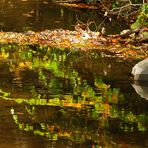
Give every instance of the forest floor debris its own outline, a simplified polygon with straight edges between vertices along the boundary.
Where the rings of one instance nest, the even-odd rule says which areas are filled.
[[[44,45],[57,48],[65,48],[77,50],[81,50],[86,51],[94,49],[99,50],[99,51],[109,55],[114,56],[120,57],[125,59],[130,58],[137,58],[142,59],[147,57],[148,55],[148,44],[145,42],[138,42],[130,36],[123,39],[121,35],[103,35],[99,32],[95,32],[91,31],[88,32],[84,31],[80,32],[60,29],[55,29],[57,30],[47,30],[39,32],[28,31],[23,33],[13,32],[0,32],[0,43],[15,43],[23,45],[30,44],[35,44]]]

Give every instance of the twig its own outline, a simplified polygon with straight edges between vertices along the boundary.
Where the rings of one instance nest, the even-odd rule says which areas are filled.
[[[96,29],[95,31],[98,31],[101,26],[105,21],[107,18],[106,16],[104,19],[99,25]]]
[[[85,24],[83,22],[79,20],[77,14],[76,15],[76,19],[78,23],[83,24]]]
[[[126,4],[126,5],[116,8],[114,8],[108,11],[110,11],[111,12],[115,10],[118,10],[123,9],[129,7],[133,6],[131,7],[140,6],[143,4]]]
[[[104,5],[105,4],[101,1],[103,0],[100,0],[100,2],[104,8],[108,11],[110,10]]]
[[[92,24],[96,25],[95,26],[96,29],[97,27],[97,26],[95,22],[94,21],[90,21],[90,19],[88,19],[86,23],[84,23],[78,19],[78,16],[76,14],[76,19],[78,24],[86,26],[86,30],[85,28],[86,31],[91,31],[90,26]]]

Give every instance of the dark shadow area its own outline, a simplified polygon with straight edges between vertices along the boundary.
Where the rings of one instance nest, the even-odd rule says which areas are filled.
[[[108,18],[103,17],[103,15],[99,13],[99,10],[77,9],[68,8],[60,6],[58,6],[50,2],[46,2],[41,0],[34,1],[34,0],[27,1],[23,1],[17,0],[19,1],[0,1],[0,30],[3,31],[15,31],[20,32],[30,30],[37,31],[41,31],[47,29],[55,29],[60,28],[74,30],[74,26],[78,20],[77,20],[76,16],[77,14],[79,20],[86,23],[88,20],[93,21],[97,24],[95,25],[98,26],[104,21],[103,25],[98,28],[101,29],[101,27],[105,27],[106,28],[106,32],[107,34],[118,33],[122,30],[129,27],[128,26],[124,20],[117,20],[117,18],[112,18],[112,22],[111,20],[110,22]],[[91,26],[92,30],[95,30],[95,26],[93,25]]]

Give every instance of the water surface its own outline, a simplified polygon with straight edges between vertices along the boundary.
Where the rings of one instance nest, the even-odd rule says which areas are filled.
[[[148,101],[137,94],[130,83],[128,74],[135,63],[107,57],[102,57],[97,51],[85,52],[54,49],[49,47],[33,46],[19,46],[15,44],[4,45],[4,44],[0,46],[0,129],[0,147],[29,148],[53,147],[58,148],[74,147],[87,148],[96,148],[103,147],[112,148],[116,147],[139,148],[148,147]]]
[[[0,0],[0,30],[3,31],[18,31],[20,32],[29,30],[40,31],[47,29],[53,29],[60,28],[74,30],[74,26],[76,22],[81,21],[85,23],[88,21],[94,21],[99,30],[102,26],[106,28],[106,33],[118,33],[125,28],[129,27],[125,21],[126,20],[120,20],[116,18],[112,18],[112,21],[109,21],[109,18],[104,18],[100,11],[98,10],[79,9],[75,9],[63,7],[58,6],[50,2],[41,0],[30,0],[26,1],[16,0],[10,1],[12,0]],[[91,25],[91,29],[95,31],[95,25]]]
[[[135,63],[124,61],[114,58],[108,57],[98,53],[97,51],[85,52],[74,50],[70,51],[67,49],[56,49],[45,46],[30,45],[22,46],[14,44],[1,44],[0,47],[0,147],[5,148],[48,148],[52,147],[59,148],[73,148],[77,147],[84,148],[98,148],[102,147],[113,148],[123,147],[132,148],[139,148],[148,147],[148,101],[137,94],[129,81],[129,74],[132,68]],[[89,19],[98,25],[105,19],[98,10],[76,9],[72,9],[58,6],[50,2],[38,0],[22,1],[0,0],[0,31],[12,31],[23,32],[28,30],[39,31],[47,29],[53,29],[60,28],[74,30],[74,24],[79,20],[85,22]],[[108,33],[118,33],[127,26],[115,18],[110,22],[107,18],[103,25],[106,29]]]

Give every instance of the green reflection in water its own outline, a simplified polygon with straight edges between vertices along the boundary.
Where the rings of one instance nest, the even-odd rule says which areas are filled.
[[[66,50],[53,49],[49,47],[8,45],[0,45],[0,60],[2,65],[4,61],[9,67],[9,72],[13,78],[12,83],[15,88],[20,88],[27,94],[21,95],[22,91],[18,91],[16,96],[13,90],[7,91],[4,86],[1,86],[0,91],[0,98],[7,100],[14,101],[19,104],[25,104],[23,110],[17,111],[13,106],[11,109],[11,113],[15,122],[18,126],[20,130],[30,131],[37,135],[45,136],[50,140],[56,141],[60,138],[66,138],[72,141],[82,143],[90,140],[94,143],[99,144],[101,138],[102,142],[108,144],[111,139],[109,137],[107,133],[111,133],[111,128],[116,128],[118,132],[127,133],[131,133],[135,131],[146,133],[147,131],[148,115],[145,113],[136,114],[131,110],[126,110],[122,105],[126,99],[124,95],[120,90],[120,88],[113,88],[108,84],[105,83],[100,77],[96,76],[93,79],[93,84],[89,84],[85,79],[83,79],[79,71],[73,66],[73,62],[76,61],[79,54],[75,52],[71,54]],[[30,77],[25,78],[26,72],[33,72],[35,76],[27,84],[24,80],[30,79]]]

